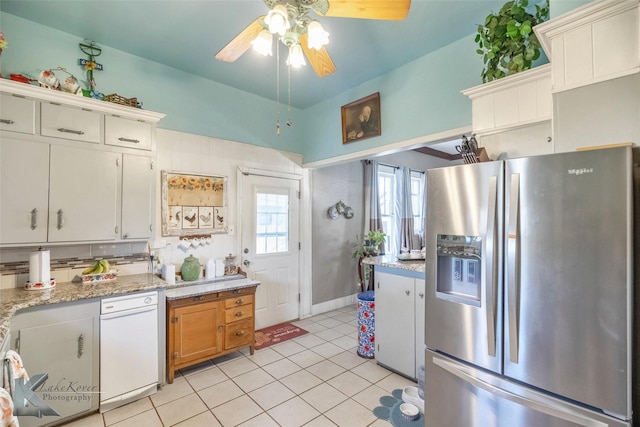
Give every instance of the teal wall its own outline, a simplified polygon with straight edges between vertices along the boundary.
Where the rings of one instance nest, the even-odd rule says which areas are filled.
[[[293,109],[294,127],[284,127],[280,135],[275,135],[275,102],[104,46],[98,61],[104,65],[105,70],[95,72],[98,90],[106,94],[117,93],[126,97],[138,97],[146,109],[168,114],[159,124],[161,128],[192,133],[303,154],[304,164],[359,152],[468,125],[471,121],[471,102],[459,91],[481,84],[481,57],[475,53],[474,33],[443,48],[321,103],[303,110]],[[22,73],[36,77],[41,69],[64,67],[79,78],[85,76],[76,59],[84,56],[78,48],[79,38],[6,13],[0,13],[0,27],[10,44],[0,58],[0,72],[6,76],[11,73]],[[375,92],[380,92],[382,136],[342,145],[341,122],[341,106]],[[551,0],[551,10],[567,11],[588,1]]]

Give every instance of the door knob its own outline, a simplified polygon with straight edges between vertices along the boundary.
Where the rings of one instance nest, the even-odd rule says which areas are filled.
[[[242,251],[246,254],[249,253],[249,249],[247,248],[246,248]]]
[[[243,263],[244,266],[248,267],[250,265],[250,261],[248,260],[244,260]]]

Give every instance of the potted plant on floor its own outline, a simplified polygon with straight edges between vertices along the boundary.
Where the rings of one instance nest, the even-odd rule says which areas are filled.
[[[357,265],[360,288],[362,292],[368,290],[372,284],[372,266],[367,264],[363,264],[362,261],[365,257],[377,256],[382,253],[382,246],[386,239],[386,234],[381,230],[371,230],[365,235],[357,235],[357,241],[354,245],[354,250],[352,254],[352,258],[357,259]]]

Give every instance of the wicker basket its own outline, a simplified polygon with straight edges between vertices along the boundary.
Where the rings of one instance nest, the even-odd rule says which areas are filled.
[[[105,101],[123,105],[127,106],[134,107],[134,108],[138,106],[138,103],[137,98],[126,98],[117,94],[109,94],[111,95],[106,95],[103,99]]]

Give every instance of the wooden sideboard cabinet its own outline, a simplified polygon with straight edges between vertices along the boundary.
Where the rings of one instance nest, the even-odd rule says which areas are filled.
[[[254,354],[255,346],[255,306],[254,301],[256,286],[237,289],[175,299],[167,301],[167,363],[168,369],[167,382],[172,383],[175,375],[175,371],[237,350],[244,347],[250,347],[250,354]]]

